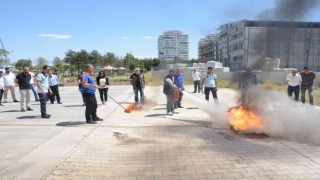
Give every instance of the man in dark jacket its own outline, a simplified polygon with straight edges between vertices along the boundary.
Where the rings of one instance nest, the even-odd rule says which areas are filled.
[[[138,103],[139,103],[139,99],[138,92],[140,92],[140,102],[143,103],[144,103],[144,96],[145,80],[144,75],[140,73],[140,69],[138,68],[137,68],[133,71],[136,73],[133,73],[130,77],[130,82],[133,87],[133,88],[135,95],[135,102]]]
[[[174,89],[179,87],[175,86],[177,85],[174,85],[174,78],[175,72],[172,68],[170,71],[169,69],[169,73],[164,79],[163,93],[166,95],[167,101],[167,115],[173,115],[174,109],[174,103],[173,99]]]
[[[303,73],[302,71],[300,74],[302,79],[301,86],[301,99],[302,103],[305,103],[305,94],[306,90],[308,90],[309,100],[310,105],[312,105],[314,104],[313,93],[313,88],[314,90],[313,84],[314,80],[316,77],[315,73],[310,71],[309,67],[304,67]]]

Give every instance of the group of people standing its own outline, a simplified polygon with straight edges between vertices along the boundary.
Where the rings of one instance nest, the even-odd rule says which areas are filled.
[[[304,67],[303,71],[300,73],[298,73],[296,69],[293,69],[290,74],[288,74],[286,79],[288,82],[288,89],[287,87],[288,96],[292,98],[292,94],[296,95],[295,96],[294,99],[296,100],[294,101],[299,101],[299,97],[300,91],[301,89],[301,102],[304,104],[306,100],[305,99],[305,94],[307,90],[308,92],[310,105],[314,105],[314,101],[313,94],[314,87],[313,84],[316,77],[315,73],[311,71],[310,71],[309,67]]]
[[[30,90],[32,90],[36,101],[40,101],[40,109],[42,118],[50,118],[50,116],[46,111],[46,101],[50,98],[52,105],[56,97],[59,104],[62,104],[60,100],[58,85],[59,87],[59,79],[57,75],[58,71],[54,69],[54,73],[52,74],[48,65],[45,65],[42,70],[43,71],[36,76],[33,72],[30,72],[29,67],[23,67],[22,72],[16,75],[12,72],[9,67],[5,68],[5,74],[0,70],[0,105],[3,105],[1,101],[2,101],[2,95],[4,92],[4,103],[8,102],[7,94],[10,89],[12,97],[14,102],[19,102],[16,98],[15,93],[15,87],[16,83],[19,87],[20,99],[20,103],[21,112],[29,111],[33,111],[30,105]]]
[[[182,73],[180,68],[175,69],[177,70],[170,69],[172,70],[169,70],[169,74],[164,78],[163,87],[163,92],[166,96],[167,100],[167,115],[172,115],[176,112],[174,110],[178,108],[183,108],[181,104],[182,99],[183,95],[183,91],[185,90],[184,83],[184,74]],[[194,82],[194,89],[193,93],[197,93],[196,92],[200,93],[204,86],[204,90],[205,98],[208,102],[209,101],[210,91],[212,95],[215,102],[217,102],[218,97],[217,96],[217,76],[214,72],[213,74],[213,68],[208,66],[208,70],[206,74],[202,77],[200,73],[196,70],[195,69],[192,73],[192,77]],[[177,94],[178,98],[175,98],[175,92],[179,92]]]

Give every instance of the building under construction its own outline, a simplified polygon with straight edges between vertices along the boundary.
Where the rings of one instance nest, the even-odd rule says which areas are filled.
[[[314,71],[320,71],[320,22],[304,22],[282,21],[262,21],[243,20],[222,25],[219,27],[219,34],[207,36],[199,41],[199,61],[217,61],[228,67],[233,71],[240,70],[247,66],[252,66],[258,69],[262,69],[263,65],[265,64],[266,58],[280,59],[279,68],[296,68],[300,70],[305,66],[309,66]]]

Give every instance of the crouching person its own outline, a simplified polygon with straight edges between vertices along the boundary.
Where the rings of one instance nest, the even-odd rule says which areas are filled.
[[[175,103],[173,99],[174,90],[178,88],[175,84],[174,86],[174,80],[175,72],[172,68],[170,71],[169,69],[169,73],[164,79],[163,93],[166,95],[167,101],[167,105],[166,107],[167,111],[167,115],[173,115],[174,109],[174,105]]]

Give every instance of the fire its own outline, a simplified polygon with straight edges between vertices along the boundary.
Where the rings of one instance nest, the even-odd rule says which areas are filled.
[[[134,103],[130,103],[129,105],[125,110],[126,113],[131,113],[136,107]]]
[[[252,111],[246,106],[241,106],[237,107],[234,107],[229,109],[230,116],[229,118],[229,122],[232,127],[236,130],[239,131],[243,131],[258,130],[263,128],[263,124],[261,118]]]

